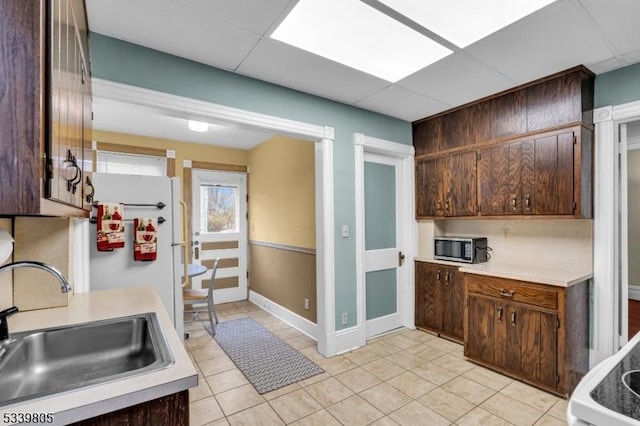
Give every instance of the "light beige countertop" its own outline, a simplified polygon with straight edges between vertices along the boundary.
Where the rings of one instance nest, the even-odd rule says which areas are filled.
[[[593,277],[593,272],[591,268],[578,267],[572,268],[564,268],[555,266],[539,265],[518,265],[499,263],[491,261],[485,263],[471,264],[415,257],[416,261],[442,264],[450,266],[458,266],[460,272],[504,278],[556,286],[563,287],[568,287],[589,279]]]
[[[0,419],[4,418],[4,413],[52,413],[54,417],[54,424],[65,424],[103,414],[179,392],[197,386],[198,380],[196,371],[156,291],[151,287],[136,287],[134,288],[103,290],[74,295],[67,307],[21,312],[9,317],[9,331],[16,332],[75,324],[151,312],[155,312],[174,360],[173,364],[165,369],[53,395],[4,407],[0,411]]]

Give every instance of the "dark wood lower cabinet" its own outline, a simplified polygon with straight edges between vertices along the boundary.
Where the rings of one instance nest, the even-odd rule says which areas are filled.
[[[424,262],[416,262],[415,289],[416,308],[415,313],[415,323],[417,327],[436,332],[441,335],[461,342],[464,336],[463,328],[464,324],[464,306],[463,299],[464,295],[462,275],[457,268],[443,265]]]
[[[465,356],[481,364],[560,395],[568,395],[588,369],[588,292],[587,281],[566,288],[470,274],[464,274],[466,300],[465,315]]]
[[[160,426],[189,426],[189,403],[188,390],[184,391],[139,404],[119,410],[75,423],[72,425],[93,426],[108,426],[112,425],[145,426],[149,425]]]

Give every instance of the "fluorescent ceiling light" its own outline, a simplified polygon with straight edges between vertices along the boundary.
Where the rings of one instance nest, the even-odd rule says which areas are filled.
[[[203,122],[192,120],[188,120],[188,128],[193,131],[196,132],[205,132],[209,129],[209,124],[205,122]]]
[[[507,26],[555,1],[555,0],[436,0],[427,1],[406,0],[377,0],[393,9],[424,27],[456,45],[463,48]]]
[[[391,82],[395,82],[449,55],[452,51],[358,0],[300,0],[270,37]]]

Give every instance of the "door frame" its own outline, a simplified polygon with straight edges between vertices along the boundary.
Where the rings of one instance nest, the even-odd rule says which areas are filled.
[[[398,240],[398,246],[404,248],[405,259],[404,268],[399,271],[398,294],[398,311],[400,315],[402,326],[415,330],[414,317],[414,274],[413,261],[415,250],[415,236],[417,232],[417,225],[415,219],[414,175],[415,171],[414,160],[415,151],[413,146],[376,138],[357,133],[354,136],[355,160],[355,181],[356,273],[357,321],[356,326],[341,332],[345,334],[350,334],[353,347],[366,346],[366,333],[365,250],[365,227],[364,172],[365,152],[383,156],[401,159],[397,174],[400,191],[397,195],[397,203],[405,208],[400,209],[400,214],[397,218]]]
[[[605,106],[594,110],[595,138],[594,163],[593,282],[591,290],[592,307],[591,326],[592,341],[590,359],[591,368],[616,352],[627,341],[628,313],[627,305],[628,289],[622,287],[621,267],[624,254],[620,237],[621,205],[620,197],[622,174],[626,170],[621,170],[619,163],[621,147],[619,124],[640,120],[640,100],[629,103]]]
[[[199,119],[205,121],[209,119],[218,120],[241,126],[267,130],[310,141],[315,145],[316,180],[315,185],[316,209],[316,269],[317,323],[313,324],[287,310],[287,317],[279,316],[317,340],[317,350],[324,356],[336,355],[338,345],[335,330],[335,249],[334,226],[334,161],[333,156],[334,128],[239,109],[217,104],[92,77],[93,102],[105,99],[124,102],[162,111],[177,117]],[[184,160],[183,167],[191,167],[191,160]]]

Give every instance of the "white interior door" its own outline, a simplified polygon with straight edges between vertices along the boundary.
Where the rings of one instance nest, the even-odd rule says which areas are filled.
[[[401,327],[400,305],[403,276],[400,271],[402,253],[399,222],[401,217],[398,200],[401,193],[399,172],[401,159],[364,152],[364,211],[365,233],[365,299],[366,333],[367,338]]]
[[[246,174],[193,169],[192,174],[192,194],[193,263],[206,266],[208,270],[206,274],[192,278],[192,288],[208,288],[211,276],[211,269],[216,258],[220,258],[214,286],[214,299],[217,304],[247,299],[247,195]]]

